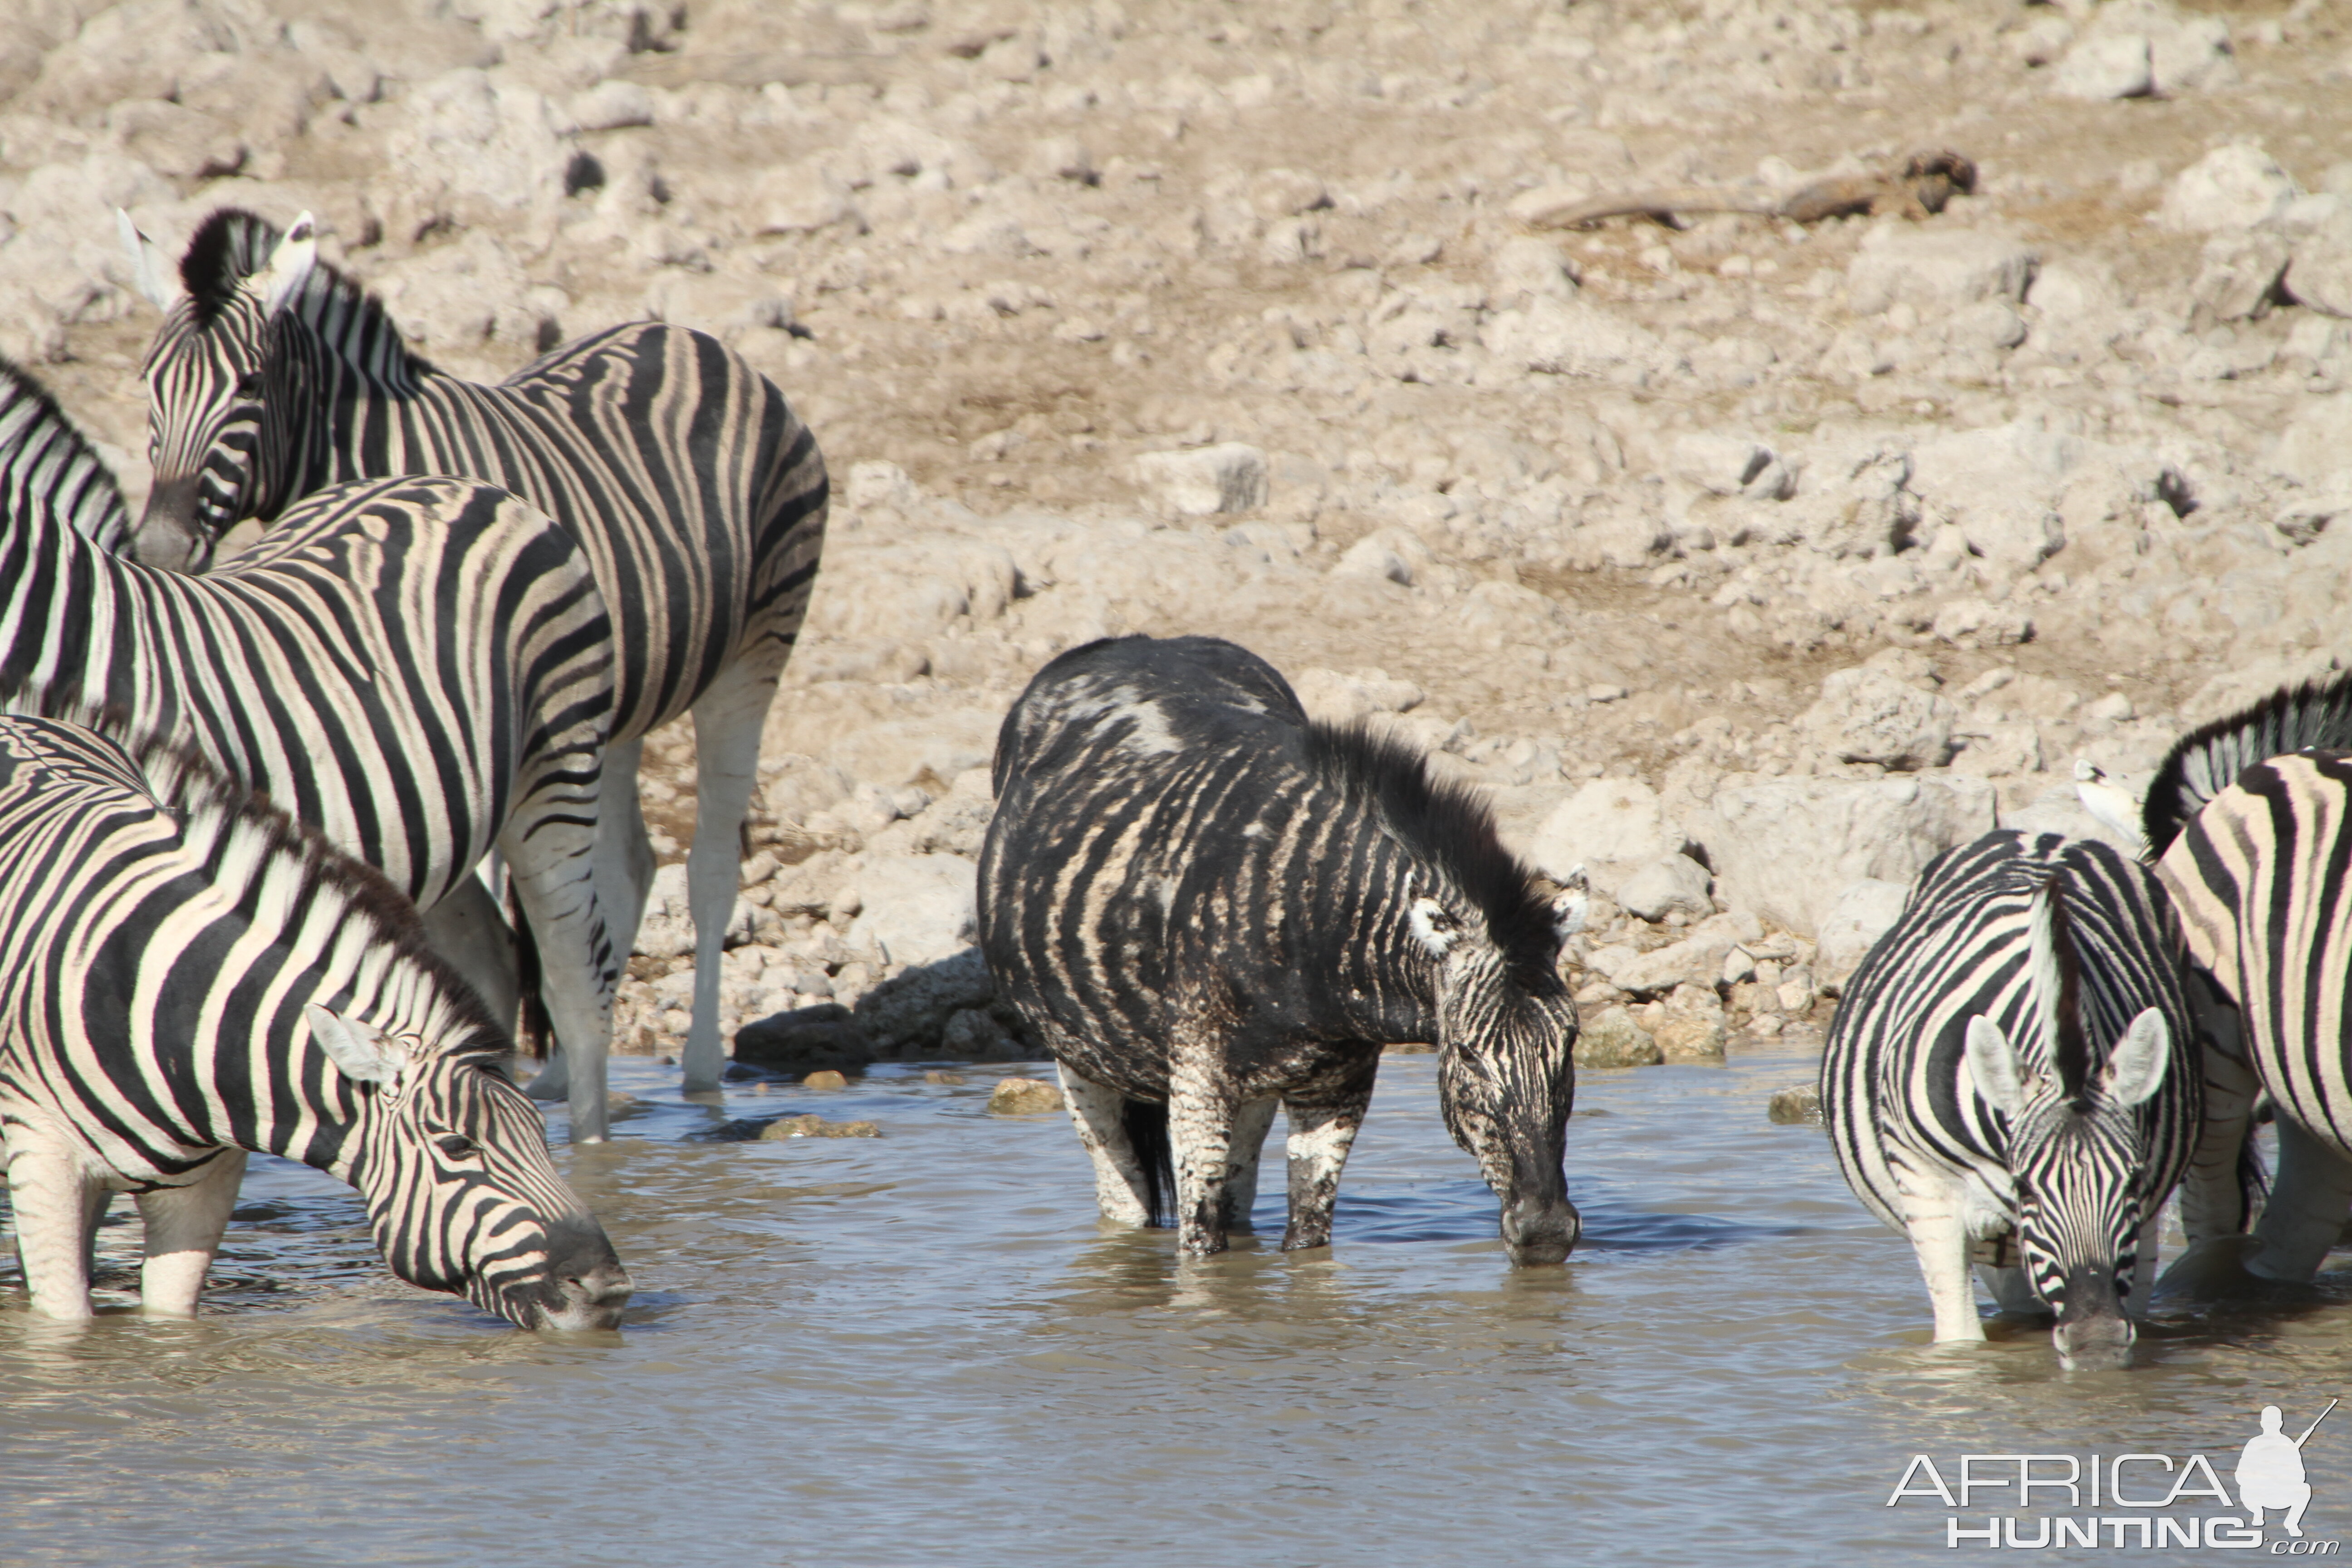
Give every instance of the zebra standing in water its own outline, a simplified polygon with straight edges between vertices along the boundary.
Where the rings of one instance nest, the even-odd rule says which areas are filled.
[[[2309,1280],[2339,1237],[2352,1202],[2352,931],[2346,879],[2352,863],[2352,675],[2274,694],[2251,709],[2205,726],[2177,742],[2160,768],[2143,808],[2142,826],[2158,875],[2179,912],[2199,987],[2211,987],[2217,1050],[2240,1080],[2210,1107],[2198,1167],[2182,1191],[2183,1223],[2191,1244],[2242,1229],[2247,1205],[2231,1167],[2248,1145],[2256,1082],[2277,1108],[2279,1169],[2253,1234],[2263,1245],[2245,1260],[2249,1272],[2273,1279]]]
[[[2179,979],[2180,937],[2150,873],[2101,842],[2000,830],[1941,855],[1924,870],[1896,923],[1874,944],[1847,986],[1828,1035],[1820,1077],[1823,1115],[1848,1184],[1881,1220],[1909,1236],[1931,1296],[1938,1342],[1983,1338],[1968,1274],[1974,1258],[2003,1309],[2055,1310],[2054,1345],[2067,1366],[2126,1363],[2135,1332],[2125,1302],[2143,1309],[2154,1280],[2159,1210],[2188,1163],[2201,1109],[2190,1022]]]
[[[693,1020],[682,1058],[688,1091],[716,1089],[722,1061],[718,1026],[720,942],[739,888],[742,820],[753,788],[763,719],[803,621],[818,564],[829,492],[822,456],[778,388],[711,336],[648,321],[612,328],[560,349],[493,387],[444,375],[406,349],[381,304],[318,258],[309,214],[284,234],[250,213],[224,208],[200,226],[181,261],[184,297],[165,293],[161,253],[121,219],[145,293],[168,314],[147,358],[155,484],[137,534],[142,560],[182,569],[201,568],[219,533],[244,516],[272,520],[292,500],[332,481],[394,474],[459,474],[504,487],[548,512],[582,543],[614,619],[615,702],[597,832],[599,893],[627,951],[655,868],[635,786],[643,736],[684,711],[694,716],[699,770],[697,826],[688,879],[698,945]],[[571,1066],[560,1056],[531,1092],[560,1094]]]
[[[1580,1232],[1562,1172],[1577,1015],[1555,970],[1562,940],[1581,924],[1584,892],[1544,882],[1510,856],[1474,794],[1432,779],[1419,752],[1361,731],[1311,724],[1282,676],[1255,656],[1222,639],[1125,637],[1065,652],[1035,676],[1003,722],[993,766],[997,805],[980,865],[980,944],[997,986],[1056,1057],[1080,1141],[1094,1161],[1100,1210],[1114,1221],[1160,1224],[1171,1153],[1181,1252],[1196,1257],[1223,1250],[1229,1228],[1248,1228],[1261,1146],[1278,1103],[1289,1116],[1287,1249],[1327,1246],[1339,1173],[1369,1103],[1384,1043],[1436,1042],[1444,1119],[1501,1200],[1501,1232],[1515,1263],[1560,1263]]]
[[[143,567],[102,551],[84,532],[121,503],[89,477],[103,468],[45,391],[17,368],[0,360],[0,698],[15,708],[63,714],[112,709],[136,731],[178,740],[384,873],[434,919],[494,844],[503,852],[546,952],[549,1008],[562,1043],[601,1065],[619,965],[596,904],[593,837],[611,692],[609,622],[581,552],[559,526],[501,489],[440,478],[402,479],[337,487],[290,508],[278,533],[224,570],[197,578]],[[572,1100],[574,1137],[601,1138],[606,1126],[601,1072]],[[445,956],[470,973],[457,932],[436,923]]]
[[[425,1289],[458,1293],[524,1327],[612,1328],[632,1288],[603,1229],[553,1169],[539,1115],[499,1069],[508,1045],[469,990],[424,946],[415,914],[390,884],[184,753],[152,745],[134,752],[99,734],[46,719],[0,717],[0,1128],[21,1264],[35,1310],[55,1318],[89,1318],[90,1241],[110,1192],[134,1192],[145,1227],[142,1304],[152,1315],[192,1314],[235,1201],[248,1150],[297,1159],[352,1184],[366,1198],[379,1247],[396,1274]]]

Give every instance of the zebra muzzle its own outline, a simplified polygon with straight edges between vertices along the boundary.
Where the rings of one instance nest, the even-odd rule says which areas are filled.
[[[539,1294],[540,1327],[564,1331],[615,1329],[635,1286],[602,1228],[592,1217],[579,1215],[562,1218],[550,1226],[548,1270]]]

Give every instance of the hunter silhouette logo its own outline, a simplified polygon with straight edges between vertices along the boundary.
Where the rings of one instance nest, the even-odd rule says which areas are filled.
[[[2288,1436],[2280,1406],[2263,1406],[2257,1434],[2242,1445],[2231,1477],[2236,1497],[2207,1455],[2122,1454],[1963,1454],[1955,1471],[1941,1470],[1931,1455],[1915,1454],[1885,1505],[1892,1508],[1910,1499],[1931,1499],[1947,1508],[1946,1545],[2034,1550],[2054,1548],[2265,1550],[2272,1556],[2335,1556],[2340,1552],[2339,1541],[2307,1539],[2302,1522],[2314,1494],[2305,1469],[2305,1448],[2338,1402],[2333,1398],[2298,1436]],[[2014,1511],[1969,1515],[1990,1501]],[[2272,1515],[2281,1534],[2269,1539],[2263,1527]]]

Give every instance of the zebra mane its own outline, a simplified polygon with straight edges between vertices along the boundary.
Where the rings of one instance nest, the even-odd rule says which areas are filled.
[[[191,240],[181,262],[181,275],[194,306],[195,324],[201,329],[218,320],[239,296],[245,281],[268,266],[284,231],[246,208],[222,207],[208,215]],[[407,345],[381,300],[324,258],[316,261],[299,298],[303,315],[332,347],[363,343],[370,358],[394,349],[397,362],[408,374],[432,374],[436,367]]]
[[[2030,951],[2033,982],[2048,1060],[2058,1079],[2063,1097],[2081,1109],[2087,1101],[2095,1054],[2083,1023],[2081,960],[2064,903],[2065,877],[2063,860],[2040,884],[2033,894],[2030,927]]]
[[[119,552],[130,539],[131,524],[116,478],[96,449],[43,383],[5,355],[0,353],[0,488],[42,507],[110,552]]]
[[[2203,725],[2177,742],[2167,754],[2148,790],[2142,810],[2148,858],[2161,857],[2191,817],[2248,767],[2267,759],[2312,748],[2352,750],[2352,670],[2276,691],[2247,709]]]
[[[512,1053],[506,1033],[464,978],[427,944],[422,919],[406,896],[374,868],[339,850],[315,829],[298,821],[260,792],[247,789],[189,747],[158,735],[133,733],[118,709],[90,710],[70,691],[55,691],[28,701],[15,694],[9,710],[71,722],[119,744],[138,766],[140,790],[180,816],[183,840],[219,879],[235,879],[243,897],[287,912],[324,903],[339,927],[352,922],[393,950],[395,960],[412,964],[431,975],[446,1036],[463,1029],[472,1039],[451,1053],[496,1062]],[[297,874],[291,879],[272,879],[268,873],[290,861]]]
[[[1421,750],[1359,721],[1338,725],[1311,721],[1307,727],[1307,755],[1312,771],[1352,803],[1363,805],[1409,853],[1440,870],[1480,914],[1518,984],[1533,990],[1553,983],[1560,940],[1549,900],[1536,874],[1503,844],[1484,795],[1468,784],[1434,777]]]

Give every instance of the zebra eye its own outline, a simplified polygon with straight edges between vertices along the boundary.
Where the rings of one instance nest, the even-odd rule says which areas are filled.
[[[235,387],[235,395],[241,399],[249,399],[258,396],[262,389],[263,378],[259,370],[253,370],[240,376]]]
[[[446,1156],[453,1160],[465,1159],[478,1152],[478,1146],[474,1141],[463,1135],[452,1133],[440,1135],[434,1139],[435,1143]]]

